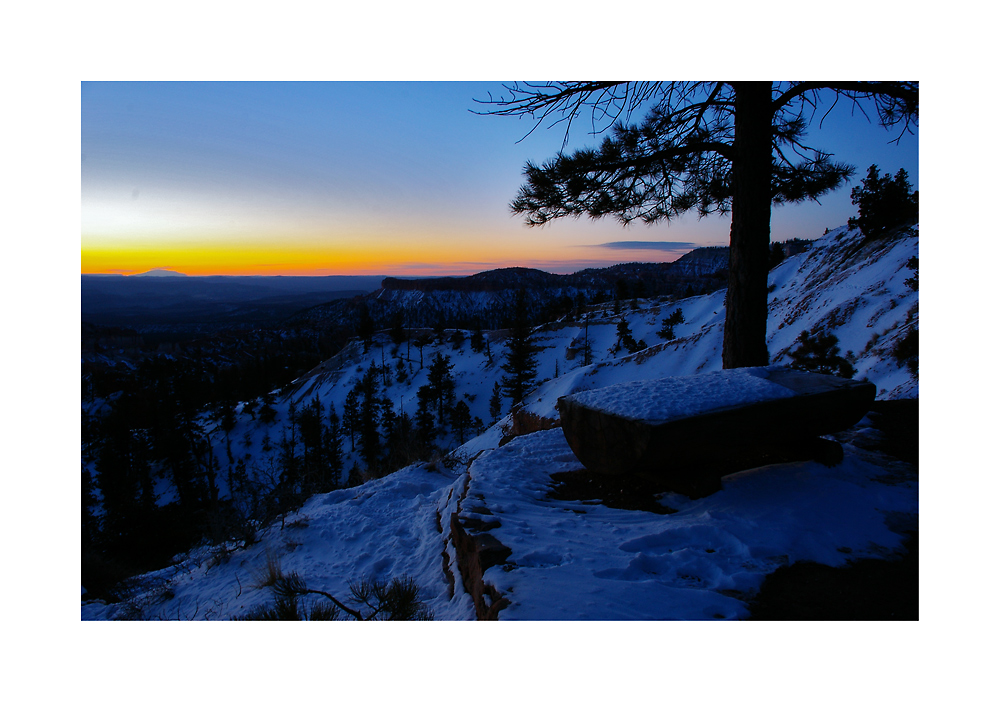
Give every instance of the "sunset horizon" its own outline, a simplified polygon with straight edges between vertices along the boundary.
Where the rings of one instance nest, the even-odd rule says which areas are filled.
[[[652,225],[624,225],[613,219],[568,218],[531,228],[509,208],[522,184],[525,163],[545,163],[560,151],[565,134],[562,128],[533,130],[530,122],[483,114],[481,101],[502,92],[502,84],[486,82],[82,82],[81,91],[81,274],[132,274],[163,268],[191,275],[376,275],[399,276],[468,275],[497,268],[523,267],[561,273],[631,262],[670,262],[696,247],[729,245],[729,217],[687,215]],[[887,173],[906,167],[915,186],[919,183],[916,137],[890,144],[893,135],[840,107],[809,129],[816,143],[855,166],[854,184],[873,161]],[[848,185],[817,201],[774,208],[771,241],[820,237],[825,230],[842,226],[854,212]],[[605,135],[572,130],[566,150],[597,146]]]

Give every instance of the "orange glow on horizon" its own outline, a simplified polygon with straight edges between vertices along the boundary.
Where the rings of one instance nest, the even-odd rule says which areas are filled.
[[[130,242],[98,241],[81,246],[81,274],[134,274],[156,269],[165,269],[192,276],[224,275],[307,276],[343,275],[412,275],[416,276],[467,275],[491,269],[516,266],[567,271],[610,265],[623,261],[622,252],[596,248],[574,249],[559,245],[535,246],[527,253],[523,242],[513,241],[513,237],[496,237],[484,235],[462,237],[462,241],[432,240],[426,236],[393,237],[389,240],[373,237],[363,241],[330,243],[311,241],[296,241],[282,236],[280,244],[258,240],[235,243],[231,241],[163,241]],[[678,255],[659,255],[655,260],[673,260]]]
[[[81,274],[119,273],[128,275],[156,269],[165,269],[193,276],[218,275],[278,275],[301,276],[346,275],[464,275],[499,267],[547,265],[548,260],[541,262],[534,256],[528,261],[507,251],[465,250],[457,251],[453,248],[426,245],[418,247],[386,247],[382,250],[285,249],[274,247],[242,247],[237,249],[205,246],[197,248],[175,249],[120,248],[110,249],[83,248],[81,252]],[[560,263],[560,257],[554,257],[550,263]]]
[[[295,231],[262,228],[238,232],[230,230],[147,231],[128,236],[84,230],[81,240],[81,274],[136,274],[160,268],[192,276],[227,275],[266,276],[386,275],[391,276],[430,276],[467,275],[498,268],[518,266],[564,273],[630,261],[664,262],[676,260],[683,252],[607,248],[597,243],[608,238],[585,231],[542,231],[519,227],[514,230],[487,226],[460,231],[443,225],[439,227],[404,226],[342,231],[303,228]]]

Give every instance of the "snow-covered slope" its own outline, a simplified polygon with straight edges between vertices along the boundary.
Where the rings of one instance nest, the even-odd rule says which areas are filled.
[[[917,515],[916,483],[898,478],[885,459],[848,445],[844,462],[832,469],[809,461],[747,472],[727,477],[722,491],[704,499],[664,498],[677,512],[667,516],[557,500],[548,495],[552,473],[581,469],[558,428],[519,437],[500,447],[510,415],[489,427],[489,394],[502,375],[503,332],[488,333],[490,354],[473,351],[469,341],[424,346],[421,370],[418,349],[380,339],[367,353],[356,343],[285,389],[276,404],[276,422],[265,424],[242,406],[228,438],[216,427],[216,454],[221,466],[241,458],[246,466],[264,471],[271,465],[292,401],[300,407],[315,397],[340,409],[349,391],[372,363],[386,366],[391,384],[383,390],[396,412],[416,412],[418,387],[426,383],[430,358],[439,352],[454,365],[456,395],[488,429],[454,451],[454,460],[415,465],[358,487],[313,497],[295,514],[267,528],[255,546],[232,552],[208,546],[179,558],[176,565],[147,577],[131,605],[84,604],[83,618],[113,618],[129,612],[151,618],[229,618],[271,598],[251,585],[269,557],[303,576],[309,586],[346,597],[349,582],[367,575],[414,577],[437,619],[474,619],[472,600],[463,587],[450,525],[452,515],[493,515],[493,535],[512,551],[505,565],[491,566],[483,576],[511,602],[501,618],[555,619],[690,618],[738,618],[746,615],[744,600],[778,565],[805,559],[836,565],[853,555],[884,554],[898,547],[902,538],[886,526],[886,514]],[[786,362],[800,332],[832,331],[862,378],[876,383],[879,399],[918,397],[918,381],[892,357],[892,349],[918,319],[918,293],[904,282],[915,274],[906,265],[918,252],[917,236],[867,243],[845,227],[828,233],[804,253],[789,258],[770,273],[768,347],[774,363]],[[526,398],[525,407],[540,418],[555,419],[558,396],[629,381],[720,370],[725,291],[704,296],[646,302],[615,315],[611,303],[589,310],[582,319],[564,320],[535,330],[539,386]],[[622,317],[645,349],[629,355],[618,348],[615,328]],[[657,337],[663,319],[678,310],[684,314],[672,341]],[[361,456],[347,443],[346,472]],[[584,366],[585,343],[596,361]],[[171,500],[170,486],[164,483],[161,501]],[[452,433],[441,442],[443,448],[458,441]]]

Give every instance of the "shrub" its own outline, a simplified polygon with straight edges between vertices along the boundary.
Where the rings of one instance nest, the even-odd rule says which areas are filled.
[[[918,257],[914,256],[909,259],[906,265],[907,269],[914,271],[914,276],[905,280],[904,284],[913,291],[917,293],[919,284]]]
[[[799,346],[789,353],[792,360],[791,367],[795,369],[816,372],[850,379],[857,373],[849,361],[839,355],[838,340],[836,336],[821,331],[814,337],[807,332],[802,332],[797,339]]]
[[[661,329],[656,332],[657,336],[668,341],[675,338],[674,327],[678,324],[684,323],[683,311],[679,308],[672,312],[669,316],[664,318],[662,322]]]
[[[892,354],[897,363],[900,367],[905,364],[908,370],[915,379],[918,375],[919,359],[918,328],[914,326],[909,329],[905,335],[900,338],[893,348]]]
[[[397,577],[390,581],[369,577],[350,584],[351,595],[346,604],[327,592],[308,588],[304,580],[295,571],[284,575],[279,563],[268,554],[266,565],[258,577],[258,585],[271,589],[274,599],[270,605],[261,605],[234,619],[248,621],[340,620],[345,616],[358,621],[385,620],[394,621],[434,619],[432,613],[420,599],[419,587],[411,577]],[[309,595],[325,597],[326,601],[315,602],[307,609],[300,599]]]

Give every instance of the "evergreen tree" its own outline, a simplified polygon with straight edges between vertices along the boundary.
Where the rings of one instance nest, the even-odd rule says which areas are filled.
[[[433,391],[429,385],[424,385],[419,388],[417,392],[418,408],[415,417],[418,439],[422,446],[429,450],[436,436],[434,416],[430,408],[435,404],[432,397]]]
[[[501,386],[499,382],[495,382],[490,401],[489,408],[491,420],[495,422],[500,418],[502,410],[501,397]]]
[[[302,467],[302,484],[307,492],[315,492],[328,482],[325,477],[326,469],[326,458],[324,454],[324,409],[317,394],[312,400],[298,415],[299,431],[303,448]]]
[[[472,415],[466,402],[459,400],[452,411],[451,418],[452,427],[458,438],[458,444],[465,444],[465,434],[472,425]]]
[[[679,307],[670,315],[664,318],[661,324],[661,329],[655,333],[666,341],[674,339],[675,335],[674,329],[676,325],[684,322],[683,312]]]
[[[398,466],[399,454],[398,417],[393,409],[391,400],[387,397],[381,397],[378,402],[380,410],[380,421],[381,433],[384,438],[384,448],[382,459],[375,475],[379,477],[386,475]]]
[[[342,431],[348,435],[350,439],[352,452],[356,450],[355,441],[355,435],[358,430],[360,423],[360,406],[361,382],[357,381],[348,393],[345,399],[343,412],[344,412]]]
[[[623,346],[630,353],[634,353],[647,347],[644,341],[636,342],[632,335],[627,319],[623,316],[617,325],[617,330],[616,337],[617,341],[616,346],[616,351]]]
[[[797,339],[800,345],[789,353],[792,360],[791,367],[795,369],[816,372],[850,379],[855,375],[856,371],[849,361],[839,355],[838,340],[836,336],[820,331],[814,337],[804,330]]]
[[[808,125],[816,113],[824,114],[820,102],[824,93],[857,105],[872,104],[883,127],[901,127],[900,139],[917,122],[919,88],[916,82],[862,81],[806,82],[671,82],[633,83],[582,81],[578,82],[509,85],[509,97],[488,100],[491,114],[551,118],[566,123],[567,134],[576,118],[590,111],[593,122],[613,130],[598,149],[586,148],[571,154],[562,153],[540,166],[528,162],[524,170],[526,181],[510,207],[531,225],[541,225],[555,218],[586,214],[593,218],[612,216],[625,223],[638,219],[647,223],[671,219],[693,209],[700,216],[731,213],[730,259],[722,358],[723,368],[766,365],[769,361],[767,346],[767,279],[772,205],[818,198],[844,184],[854,172],[852,166],[833,162],[828,154],[804,144]],[[640,125],[629,123],[634,110],[650,108]]]
[[[455,381],[452,373],[453,365],[448,357],[437,351],[429,368],[428,380],[431,391],[431,397],[436,404],[439,425],[443,426],[446,412],[450,410],[455,394]]]
[[[419,353],[419,370],[423,370],[423,348],[432,342],[432,338],[426,332],[422,332],[417,335],[413,342],[415,346],[417,346]]]
[[[914,256],[907,261],[906,268],[914,271],[914,276],[905,280],[904,283],[910,290],[917,292],[919,287],[919,269],[918,271],[919,264],[918,257]]]
[[[393,322],[390,331],[390,337],[393,343],[398,346],[407,340],[407,333],[403,326],[403,316],[401,312],[397,312],[393,317]]]
[[[360,339],[362,340],[365,354],[369,351],[372,341],[375,328],[374,321],[366,304],[363,301],[360,305],[358,326],[356,331]]]
[[[272,393],[264,393],[262,400],[262,405],[259,412],[259,419],[266,424],[271,424],[275,420],[277,413],[274,407],[274,399]]]
[[[327,422],[323,434],[323,451],[325,460],[323,466],[320,489],[325,490],[334,489],[338,487],[342,478],[343,464],[343,456],[340,435],[340,422],[334,405],[331,401]]]
[[[297,454],[298,442],[295,421],[291,420],[287,428],[282,426],[278,457],[281,473],[281,494],[280,501],[282,510],[288,509],[293,495],[297,493],[301,478],[299,468],[299,458]]]
[[[470,343],[472,350],[476,353],[481,353],[484,348],[484,341],[481,323],[477,319],[473,332],[470,336]]]
[[[373,361],[362,379],[360,400],[359,417],[360,449],[361,455],[369,472],[377,471],[380,462],[382,451],[381,438],[379,432],[380,407],[379,398],[378,371]]]
[[[912,191],[908,178],[908,174],[904,169],[900,169],[893,179],[887,174],[879,178],[879,170],[876,165],[872,164],[860,185],[852,189],[851,194],[852,203],[858,206],[859,216],[848,220],[849,229],[859,229],[866,238],[878,238],[894,228],[918,219],[918,193]]]
[[[589,316],[584,319],[583,366],[589,365],[593,362],[592,347],[589,337]]]
[[[507,342],[506,362],[501,366],[505,374],[502,379],[502,386],[505,396],[511,399],[513,408],[522,403],[535,376],[537,362],[534,356],[537,350],[530,339],[531,331],[528,321],[528,311],[525,291],[521,289],[517,293],[514,304],[514,315]]]

